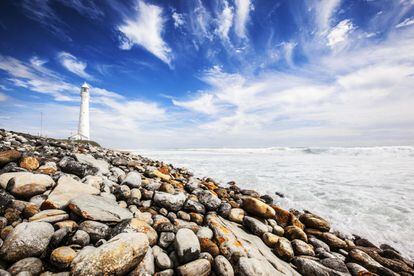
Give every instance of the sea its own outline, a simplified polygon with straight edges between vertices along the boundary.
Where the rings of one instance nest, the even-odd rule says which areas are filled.
[[[197,177],[210,177],[225,186],[229,181],[235,181],[240,188],[253,189],[263,194],[267,194],[273,197],[275,202],[285,208],[294,208],[300,210],[308,210],[329,220],[334,230],[338,230],[348,235],[355,234],[368,239],[378,246],[382,243],[386,243],[398,250],[405,256],[414,259],[414,146],[393,146],[391,147],[352,147],[348,148],[338,147],[323,148],[313,147],[297,148],[283,147],[238,149],[234,148],[206,149],[136,150],[139,155],[166,162],[175,166],[188,168]]]

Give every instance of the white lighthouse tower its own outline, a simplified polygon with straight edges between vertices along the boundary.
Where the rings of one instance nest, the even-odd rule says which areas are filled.
[[[89,90],[90,88],[86,82],[84,82],[84,83],[81,87],[81,94],[80,92],[81,100],[78,130],[77,139],[82,140],[90,140],[90,136],[89,115]]]

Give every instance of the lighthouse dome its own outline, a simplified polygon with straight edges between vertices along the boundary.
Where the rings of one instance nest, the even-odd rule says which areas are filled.
[[[90,89],[88,88],[90,88],[88,84],[87,84],[85,81],[81,87],[82,88]]]

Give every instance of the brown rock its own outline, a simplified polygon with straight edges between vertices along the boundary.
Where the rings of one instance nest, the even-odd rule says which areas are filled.
[[[160,191],[165,192],[170,194],[174,194],[175,192],[174,186],[168,183],[164,183],[166,182],[162,183],[159,189]]]
[[[210,274],[211,269],[211,265],[209,261],[205,259],[199,259],[194,261],[193,261],[184,265],[180,266],[176,269],[177,274],[181,276],[206,276]]]
[[[62,210],[52,209],[50,210],[45,210],[40,212],[29,218],[29,221],[42,221],[46,222],[53,223],[68,219],[69,217],[69,215],[64,211]]]
[[[54,224],[55,227],[57,227],[57,229],[68,228],[72,231],[72,230],[76,230],[78,228],[78,224],[74,221],[72,220],[63,220],[65,221],[61,221]]]
[[[33,216],[38,213],[40,212],[39,208],[36,204],[30,203],[26,205],[22,213],[25,218],[28,218]]]
[[[29,156],[25,156],[27,157],[23,157],[20,162],[20,167],[31,171],[36,170],[39,166],[39,160],[38,162],[37,158]]]
[[[60,268],[65,268],[69,267],[73,260],[76,256],[76,252],[70,247],[66,246],[62,246],[57,248],[53,250],[50,256],[50,259],[53,264]]]
[[[199,239],[200,243],[201,252],[206,252],[210,253],[213,257],[215,257],[220,254],[220,251],[218,247],[214,242],[209,239],[205,238],[201,238]]]
[[[189,212],[190,217],[192,222],[194,222],[199,225],[203,224],[204,216],[198,213],[191,212],[190,214]]]
[[[240,208],[232,208],[230,211],[228,219],[231,221],[242,224],[245,214],[244,210]]]
[[[299,217],[300,221],[304,223],[307,226],[305,227],[317,229],[323,231],[329,231],[331,226],[330,227],[330,223],[324,219],[314,214],[309,213],[305,213]]]
[[[2,166],[10,162],[12,162],[16,161],[21,158],[21,153],[15,150],[8,150],[0,152],[0,166]]]
[[[370,271],[380,275],[382,275],[389,276],[387,275],[393,276],[398,275],[389,269],[384,267],[372,258],[367,254],[361,250],[357,249],[352,249],[349,253],[349,257],[350,259],[366,268]]]
[[[149,243],[151,246],[156,244],[158,236],[156,231],[147,223],[144,221],[140,220],[136,218],[134,218],[127,220],[123,221],[116,226],[112,229],[111,237],[113,237],[121,233],[143,233],[147,235]]]
[[[285,237],[286,237],[290,240],[298,239],[302,240],[306,242],[308,241],[306,233],[300,228],[295,226],[289,226],[285,228]]]
[[[294,250],[296,256],[297,255],[303,255],[314,256],[315,254],[313,249],[312,246],[301,240],[297,239],[296,239],[292,241],[291,244]]]
[[[280,237],[277,242],[274,250],[277,256],[284,260],[289,261],[294,257],[294,251],[290,242],[290,241],[285,238],[281,237]]]
[[[247,197],[243,199],[242,208],[246,211],[256,216],[263,218],[274,218],[275,216],[275,210],[265,203],[255,198],[251,197]]]
[[[268,232],[267,232],[263,234],[262,239],[266,245],[272,248],[274,248],[280,237],[272,233]]]
[[[287,226],[290,224],[291,218],[291,214],[289,211],[285,210],[278,206],[273,204],[271,206],[275,211],[276,214],[275,219],[279,225],[280,225],[283,227]]]

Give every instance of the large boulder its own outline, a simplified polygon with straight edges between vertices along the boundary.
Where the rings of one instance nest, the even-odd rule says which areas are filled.
[[[47,200],[42,203],[42,209],[62,209],[68,206],[69,201],[75,198],[79,197],[83,195],[96,195],[100,193],[99,190],[91,186],[82,183],[68,176],[64,175],[59,178],[57,185],[53,190],[49,196]]]
[[[82,163],[80,164],[85,164],[90,166],[96,169],[98,174],[109,174],[109,165],[105,160],[99,159],[100,160],[95,159],[92,155],[88,154],[75,154],[75,156],[78,162]]]
[[[245,197],[243,200],[242,208],[249,213],[256,216],[263,218],[274,218],[275,216],[275,210],[272,208],[267,204],[258,199],[251,197]]]
[[[69,203],[69,207],[71,211],[80,216],[86,219],[91,220],[106,222],[119,222],[123,220],[132,218],[133,216],[131,212],[127,209],[120,207],[115,201],[108,199],[104,197],[92,195],[84,195],[73,199]]]
[[[212,229],[219,244],[220,252],[229,260],[235,261],[243,257],[250,259],[252,258],[260,261],[261,271],[264,271],[265,275],[298,275],[298,273],[287,263],[281,260],[273,254],[270,248],[257,236],[248,233],[238,224],[227,220],[214,214],[209,214],[206,218],[207,223]],[[237,266],[241,263],[234,263],[236,270],[248,271]],[[246,264],[246,269],[250,266],[247,265],[253,261],[243,261],[241,264]]]
[[[44,222],[24,222],[17,225],[8,235],[3,245],[0,250],[0,255],[4,260],[9,261],[16,261],[24,258],[31,257],[37,257],[41,255],[46,250],[51,238],[54,233],[54,229],[52,225],[48,223]]]
[[[18,176],[27,175],[32,175],[32,173],[30,172],[8,172],[0,175],[0,182],[1,188],[6,189],[9,181],[10,180],[14,177]]]
[[[181,263],[186,263],[194,260],[198,258],[200,253],[200,245],[199,241],[197,237],[192,230],[186,228],[182,228],[177,231],[175,239],[175,250],[178,257]]]
[[[145,255],[149,247],[148,239],[145,234],[139,233],[121,233],[110,240],[106,243],[97,248],[89,246],[82,249],[73,260],[71,266],[71,275],[88,276],[97,275],[122,275],[127,273],[139,264]]]
[[[156,191],[153,198],[154,203],[159,206],[167,209],[173,211],[179,211],[183,206],[186,199],[186,197],[184,193],[180,193],[176,194],[175,195],[163,192],[157,191]]]

